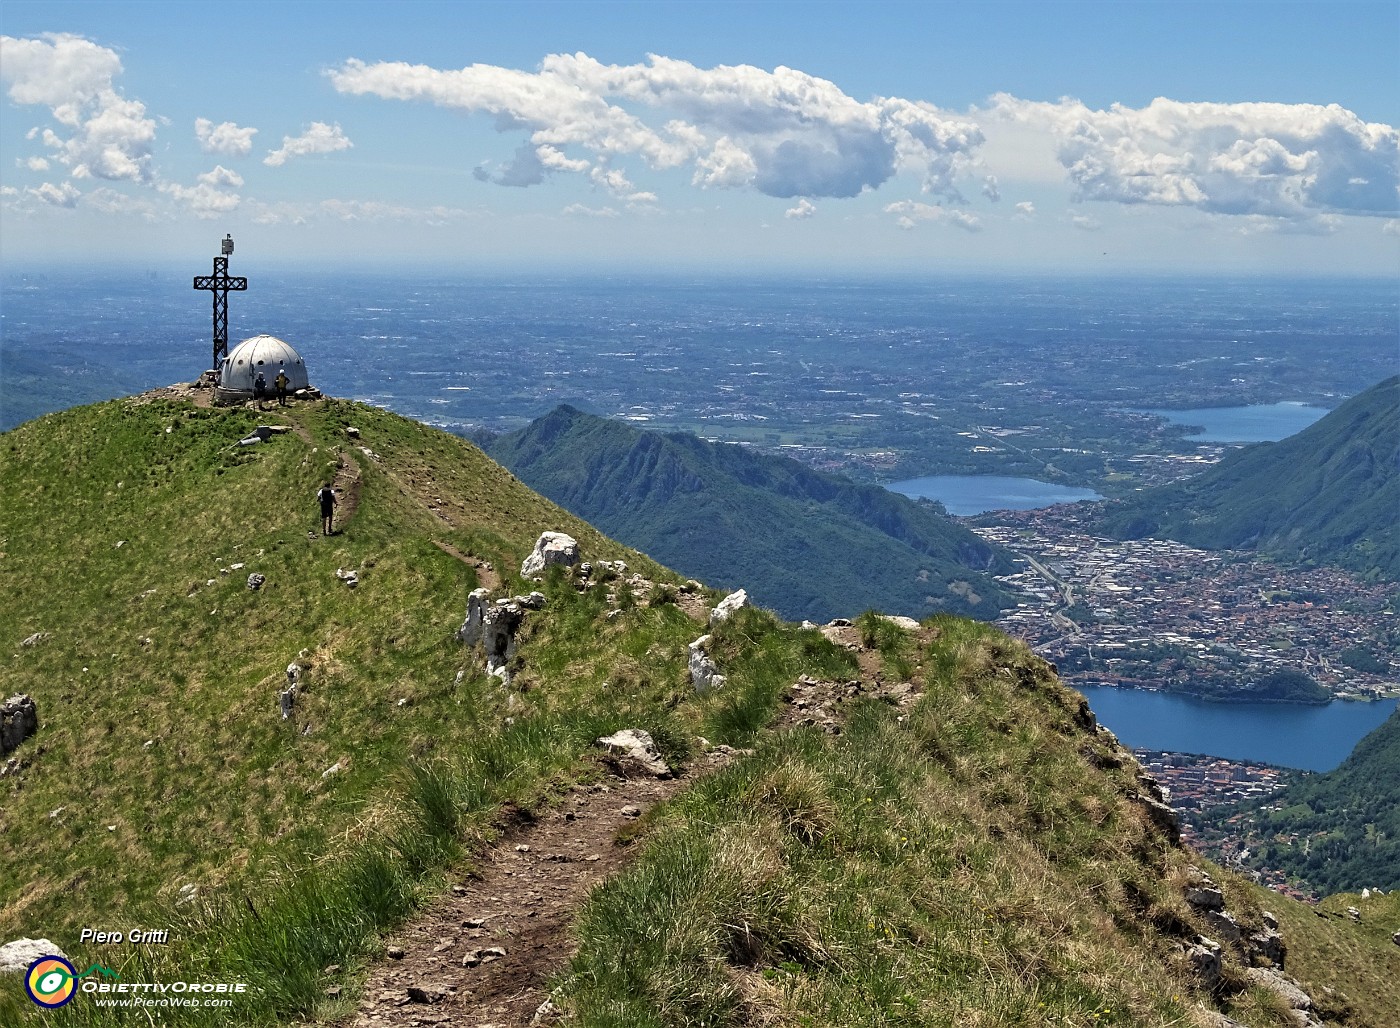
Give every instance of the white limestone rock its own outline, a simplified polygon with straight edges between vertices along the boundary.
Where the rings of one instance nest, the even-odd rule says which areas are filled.
[[[644,730],[636,729],[624,729],[610,736],[598,738],[596,742],[613,753],[632,761],[648,772],[659,778],[666,778],[672,776],[672,771],[661,756],[650,734]]]
[[[530,578],[541,574],[549,566],[556,564],[571,566],[577,565],[580,560],[580,552],[578,542],[569,535],[559,532],[543,532],[539,538],[531,555],[526,558],[521,567],[521,577]]]
[[[710,613],[709,622],[711,627],[727,619],[736,611],[750,605],[748,595],[744,589],[739,589],[725,597]]]
[[[482,640],[482,620],[489,596],[489,590],[485,588],[478,588],[469,593],[465,618],[456,635],[457,640],[469,646],[474,646]]]
[[[21,938],[0,946],[0,973],[24,973],[34,961],[46,956],[59,956],[67,959],[66,955],[55,943],[43,938],[37,939]]]
[[[689,672],[693,688],[698,692],[706,692],[721,688],[725,682],[725,676],[719,673],[718,668],[705,650],[712,637],[707,634],[689,644]]]

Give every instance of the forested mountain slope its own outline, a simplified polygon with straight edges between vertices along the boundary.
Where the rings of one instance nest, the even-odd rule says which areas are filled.
[[[992,576],[1011,569],[1005,554],[933,509],[878,487],[815,471],[794,460],[757,453],[740,446],[710,443],[691,435],[649,432],[562,406],[523,429],[485,443],[488,452],[541,494],[671,567],[715,585],[746,588],[759,602],[788,618],[821,621],[871,608],[920,618],[940,609],[988,619],[1015,600]]]

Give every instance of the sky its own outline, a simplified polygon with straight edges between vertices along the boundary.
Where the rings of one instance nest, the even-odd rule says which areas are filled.
[[[485,2],[44,2],[0,2],[0,271],[54,263],[205,265],[229,232],[240,262],[333,267],[425,264],[483,269],[923,272],[992,271],[1088,274],[1209,272],[1400,276],[1400,5],[1393,1],[1007,2]]]

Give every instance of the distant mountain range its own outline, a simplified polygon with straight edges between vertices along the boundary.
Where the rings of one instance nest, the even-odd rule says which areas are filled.
[[[563,405],[519,431],[482,441],[487,452],[532,488],[619,539],[682,572],[715,585],[746,588],[756,601],[789,618],[822,621],[871,609],[917,617],[944,610],[991,620],[1016,598],[991,576],[1013,570],[1008,555],[934,509],[878,487],[813,470],[795,460],[758,453],[737,445],[711,443],[689,434],[648,432]]]
[[[1400,376],[1394,376],[1354,397],[1305,430],[1282,441],[1251,446],[1231,454],[1210,470],[1189,481],[1149,490],[1108,509],[1104,530],[1124,538],[1165,537],[1208,549],[1250,549],[1292,560],[1342,566],[1367,577],[1400,581]]]

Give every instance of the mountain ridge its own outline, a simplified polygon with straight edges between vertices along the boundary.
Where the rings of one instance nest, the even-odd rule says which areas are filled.
[[[533,488],[677,570],[725,587],[745,587],[759,602],[794,620],[826,621],[867,607],[918,618],[942,609],[989,619],[1016,599],[991,576],[1012,570],[1008,556],[929,507],[883,489],[814,470],[792,459],[761,454],[744,447],[708,442],[690,434],[650,432],[562,405],[523,429],[485,441],[484,448]]]
[[[1185,482],[1159,487],[1108,505],[1102,524],[1107,533],[1126,538],[1157,535],[1207,549],[1250,549],[1292,560],[1335,564],[1368,576],[1400,582],[1400,529],[1396,529],[1400,500],[1400,376],[1393,376],[1354,396],[1309,427],[1282,441],[1252,445],[1225,456],[1218,464]]]
[[[7,685],[36,698],[39,730],[7,756],[0,794],[0,924],[5,932],[55,940],[80,968],[99,960],[129,981],[247,981],[235,1008],[170,1008],[162,1020],[182,1025],[347,1023],[367,964],[382,961],[413,910],[444,901],[486,860],[523,860],[508,832],[531,821],[566,821],[578,793],[607,793],[619,765],[595,741],[628,727],[648,731],[661,755],[680,772],[727,746],[732,764],[613,837],[618,853],[647,852],[573,922],[585,945],[552,996],[577,1025],[615,1024],[608,1005],[625,1000],[636,1024],[850,1023],[1216,1023],[1219,1010],[1251,1028],[1293,1024],[1271,992],[1252,985],[1243,947],[1203,945],[1211,923],[1182,893],[1198,877],[1142,771],[1044,661],[990,626],[938,613],[910,632],[873,613],[829,633],[792,626],[752,606],[711,627],[691,601],[719,598],[546,501],[464,441],[382,410],[332,399],[259,412],[142,396],[49,415],[0,436],[0,620]],[[1350,950],[1288,965],[1332,1020],[1381,1026],[1395,999],[1369,982],[1386,963],[1346,922],[1315,927],[1312,912],[1283,905],[1301,943],[1323,931]],[[471,910],[429,967],[406,968],[389,1003],[406,1021],[452,1016],[473,989]],[[523,594],[522,621],[502,678],[455,637],[469,595],[479,587],[503,610]],[[592,567],[523,579],[516,569],[541,530],[568,530]],[[1235,924],[1264,935],[1274,899],[1215,871]],[[143,947],[80,943],[81,926],[170,928],[168,945]],[[320,536],[314,492],[326,479],[359,483],[332,536]],[[80,994],[62,1016],[74,1025],[148,1024],[147,1010],[102,1007]],[[0,1023],[49,1024],[14,976],[0,975]],[[702,632],[725,688],[694,689],[687,652]],[[291,662],[298,670],[290,717],[278,713]],[[1325,997],[1345,967],[1351,1001]],[[619,963],[643,939],[676,940]],[[538,854],[545,868],[587,855]],[[259,425],[286,429],[244,446]]]

